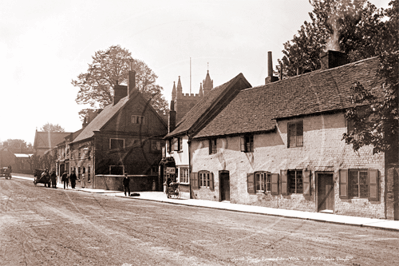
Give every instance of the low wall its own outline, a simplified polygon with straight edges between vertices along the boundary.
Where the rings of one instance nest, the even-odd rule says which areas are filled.
[[[123,175],[96,175],[93,179],[94,188],[97,189],[113,190],[118,191],[123,191]],[[157,182],[158,178],[157,176],[137,175],[129,175],[130,181],[130,188],[131,192],[136,191],[153,191],[157,190]]]

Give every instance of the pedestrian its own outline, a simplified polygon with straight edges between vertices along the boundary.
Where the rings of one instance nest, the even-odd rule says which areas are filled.
[[[64,185],[64,189],[68,188],[69,183],[68,180],[68,176],[66,171],[64,171],[64,173],[62,175],[62,181]]]
[[[52,188],[56,188],[56,180],[57,176],[55,171],[54,170],[51,172],[50,179],[51,177]]]
[[[123,180],[124,192],[125,197],[127,192],[129,197],[130,195],[130,185],[129,187],[130,180],[127,173],[125,173],[124,176]]]
[[[74,189],[76,184],[76,180],[77,178],[74,170],[72,170],[72,172],[70,176],[69,175],[70,182],[71,180],[71,185],[72,189]]]

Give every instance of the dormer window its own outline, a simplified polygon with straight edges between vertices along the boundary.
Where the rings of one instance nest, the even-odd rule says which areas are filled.
[[[302,147],[303,145],[303,121],[299,121],[297,122],[289,123],[287,124],[288,132],[288,148],[298,147]]]

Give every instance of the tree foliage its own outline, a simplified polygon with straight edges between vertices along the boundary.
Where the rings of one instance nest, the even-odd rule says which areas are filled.
[[[41,127],[40,131],[47,132],[65,132],[64,127],[63,129],[60,125],[56,124],[55,125],[50,123],[47,123]]]
[[[79,104],[84,104],[88,105],[92,108],[103,108],[113,102],[113,90],[114,86],[127,80],[129,68],[132,68],[136,73],[136,87],[147,99],[151,99],[151,103],[155,110],[160,114],[165,114],[167,109],[167,104],[162,94],[163,88],[156,84],[157,75],[144,62],[137,59],[133,59],[130,52],[126,49],[122,48],[118,45],[112,46],[105,50],[96,51],[92,57],[93,61],[88,64],[87,72],[79,74],[76,80],[72,80],[72,85],[80,89],[75,100]],[[80,113],[81,120],[87,112],[87,109],[83,109]]]
[[[389,18],[381,28],[380,37],[384,40],[376,50],[380,60],[378,75],[384,80],[380,90],[376,92],[366,89],[359,81],[351,87],[353,92],[352,101],[356,106],[347,110],[345,115],[348,120],[354,124],[353,129],[348,134],[344,134],[343,138],[347,144],[352,144],[354,150],[358,150],[361,146],[370,145],[374,146],[373,153],[384,152],[388,152],[391,157],[390,161],[398,161],[399,133],[399,116],[398,112],[399,98],[399,53],[398,49],[399,45],[399,0],[389,2],[390,8],[383,12]]]
[[[309,13],[310,18],[310,22],[305,21],[298,32],[291,41],[284,42],[284,57],[279,61],[278,71],[282,71],[284,77],[297,75],[306,72],[316,70],[320,68],[320,54],[322,51],[331,50],[341,51],[347,54],[351,62],[355,61],[376,55],[375,48],[381,46],[380,29],[383,25],[383,12],[368,1],[364,0],[308,0],[313,7],[313,11]]]

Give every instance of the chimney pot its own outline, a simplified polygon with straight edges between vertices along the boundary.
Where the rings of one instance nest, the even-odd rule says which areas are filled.
[[[277,81],[278,79],[278,77],[274,77],[273,74],[272,56],[272,52],[270,51],[268,51],[268,76],[265,80],[265,84],[266,84]]]
[[[348,63],[348,58],[346,54],[342,52],[330,50],[326,51],[328,52],[322,52],[320,56],[321,69],[326,69],[333,68],[344,65]]]

